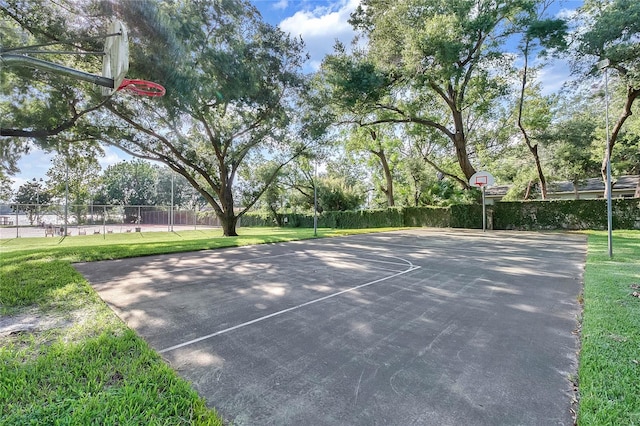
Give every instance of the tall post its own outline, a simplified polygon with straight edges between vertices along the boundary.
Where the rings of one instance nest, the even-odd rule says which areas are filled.
[[[69,185],[69,170],[68,161],[66,161],[66,169],[65,190],[65,200],[64,221],[64,236],[66,237],[68,234],[67,228],[68,226],[68,207]]]
[[[486,230],[486,204],[485,195],[486,185],[482,185],[482,222],[483,232],[487,231]]]
[[[36,179],[37,178],[33,178],[33,181],[36,186],[36,218],[37,226],[41,225],[40,224],[40,204],[39,199],[40,185]],[[42,182],[42,178],[40,178],[40,182]]]
[[[174,230],[174,219],[175,221],[174,214],[174,172],[172,169],[171,174],[171,195],[170,222],[170,231],[173,232]]]
[[[612,241],[612,196],[611,173],[611,162],[610,141],[609,118],[609,102],[608,79],[608,68],[610,64],[609,58],[601,61],[597,63],[598,68],[604,70],[605,84],[605,110],[606,132],[606,149],[605,153],[606,163],[606,183],[605,187],[607,194],[607,219],[608,241],[608,254],[609,258],[613,258]]]
[[[605,68],[605,92],[606,114],[605,112],[606,120],[606,129],[607,145],[606,156],[607,160],[606,164],[607,194],[607,213],[608,235],[608,252],[609,258],[613,258],[612,245],[612,200],[611,165],[610,139],[609,116],[609,102],[608,79],[608,68]]]
[[[314,236],[317,237],[317,181],[317,163],[314,163],[314,176],[313,180],[314,192]]]

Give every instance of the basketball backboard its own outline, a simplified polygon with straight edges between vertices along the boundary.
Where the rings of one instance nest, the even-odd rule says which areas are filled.
[[[114,93],[119,87],[128,71],[129,65],[129,50],[127,30],[125,24],[118,20],[113,20],[110,25],[108,31],[109,36],[105,39],[102,73],[103,77],[109,78],[114,80],[114,88],[102,87],[102,93],[105,97]]]
[[[488,172],[484,171],[479,171],[473,174],[469,180],[469,184],[472,186],[481,188],[490,186],[494,185],[495,181],[494,177]]]

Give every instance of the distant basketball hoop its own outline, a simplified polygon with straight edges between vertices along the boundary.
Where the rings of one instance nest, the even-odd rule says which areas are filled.
[[[157,83],[149,81],[137,79],[123,79],[117,90],[124,90],[129,91],[137,95],[155,97],[163,96],[166,92],[165,88],[161,85]]]
[[[479,171],[474,173],[469,180],[469,183],[471,186],[480,188],[482,192],[482,225],[483,233],[486,229],[486,204],[485,193],[486,187],[494,185],[495,181],[494,177],[488,172],[484,171]]]
[[[484,188],[488,186],[492,186],[495,182],[494,177],[489,173],[485,171],[480,171],[473,174],[469,180],[469,185],[480,188]]]

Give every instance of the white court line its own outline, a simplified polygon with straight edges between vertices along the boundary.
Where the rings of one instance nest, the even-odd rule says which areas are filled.
[[[157,351],[161,354],[206,340],[216,336],[266,320],[273,317],[299,309],[303,307],[323,301],[340,295],[349,292],[362,288],[400,276],[418,269],[421,267],[419,266],[414,266],[411,262],[400,258],[396,258],[407,262],[410,268],[386,277],[365,283],[348,289],[300,304],[296,306],[289,308],[240,324],[185,342]]]

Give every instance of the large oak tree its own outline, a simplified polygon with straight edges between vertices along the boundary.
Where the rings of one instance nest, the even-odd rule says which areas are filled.
[[[367,42],[367,57],[376,71],[369,72],[360,85],[343,85],[343,90],[356,94],[360,92],[368,108],[362,111],[361,125],[374,125],[381,122],[402,123],[425,126],[436,130],[449,140],[462,174],[458,181],[464,184],[476,171],[470,159],[469,135],[478,117],[486,113],[507,88],[499,74],[510,62],[503,45],[524,16],[528,16],[536,2],[528,1],[499,2],[475,0],[451,1],[431,0],[364,0],[350,20]],[[377,94],[386,91],[385,95],[365,97],[374,84]],[[354,83],[346,77],[345,82]]]
[[[254,7],[245,2],[200,1],[163,3],[156,8],[148,3],[146,12],[141,14],[141,6],[134,1],[116,9],[130,25],[132,38],[137,41],[132,50],[131,74],[164,84],[167,92],[163,99],[150,99],[123,95],[114,97],[108,107],[112,117],[104,116],[110,127],[97,129],[102,139],[136,157],[162,162],[187,179],[207,201],[221,220],[224,235],[235,236],[238,218],[251,207],[276,177],[282,167],[305,150],[293,113],[299,93],[305,85],[300,71],[305,58],[302,41],[291,38],[276,28],[263,22]],[[261,181],[237,183],[241,176],[258,177],[241,171],[262,157],[267,157],[273,166],[269,173],[261,173]],[[147,40],[161,37],[170,38],[174,50],[159,48]],[[252,188],[249,196],[234,193],[241,187]],[[237,205],[242,198],[244,205]]]

